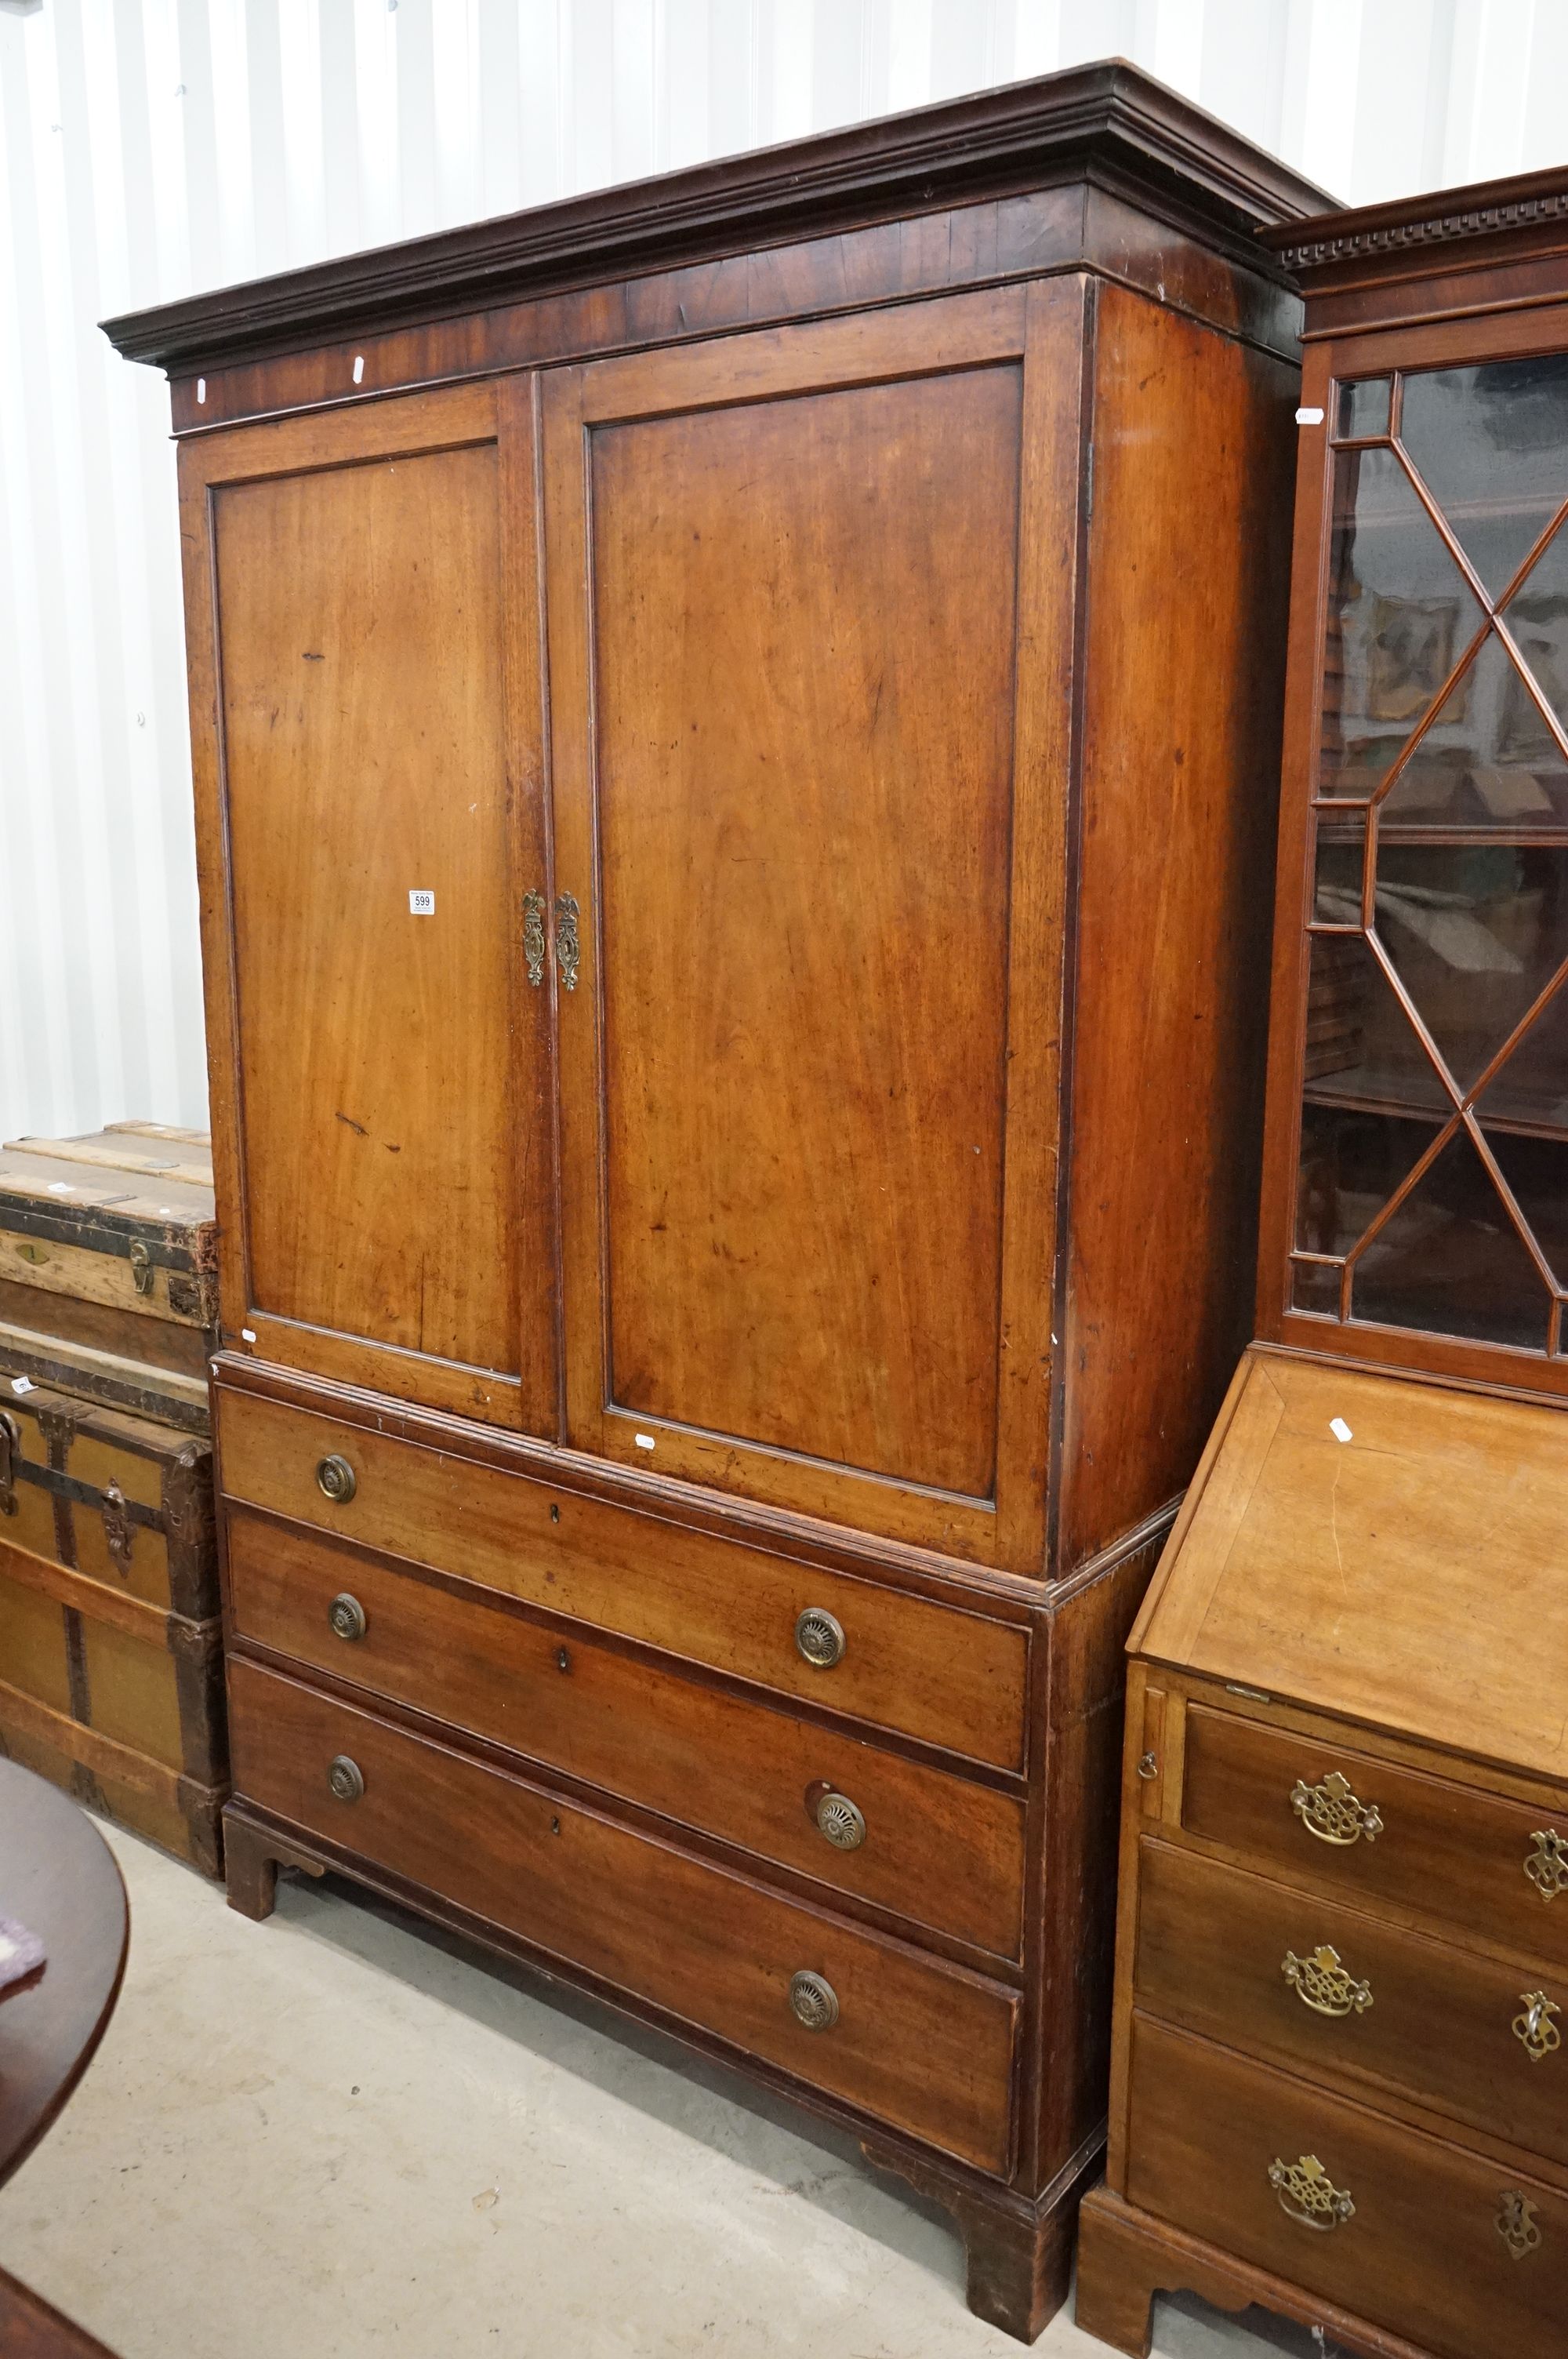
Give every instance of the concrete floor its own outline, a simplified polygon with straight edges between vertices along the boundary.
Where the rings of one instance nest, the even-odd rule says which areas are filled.
[[[119,2008],[94,2064],[56,2128],[0,2196],[0,2262],[132,2359],[341,2359],[398,2352],[413,2359],[665,2359],[709,2352],[761,2359],[1016,2359],[1020,2346],[967,2312],[960,2247],[951,2229],[776,2109],[737,2102],[737,2083],[639,2030],[611,2037],[600,2011],[476,1954],[345,1887],[284,1878],[276,1918],[258,1928],[227,1911],[222,1893],[135,1838],[109,1830],[132,1897],[132,1956]],[[1154,2347],[1166,2359],[1265,2359],[1323,2348],[1254,2313],[1246,2328],[1194,2302],[1159,2306]],[[1034,2346],[1041,2359],[1106,2359],[1063,2313]]]

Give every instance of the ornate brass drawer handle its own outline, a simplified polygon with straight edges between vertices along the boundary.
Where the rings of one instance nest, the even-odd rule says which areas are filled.
[[[357,1765],[350,1756],[340,1755],[331,1761],[328,1769],[328,1786],[332,1796],[340,1801],[354,1802],[362,1797],[364,1790],[363,1776]]]
[[[1299,1779],[1291,1794],[1292,1806],[1310,1833],[1321,1841],[1338,1846],[1351,1846],[1363,1837],[1371,1844],[1384,1830],[1384,1822],[1376,1804],[1362,1804],[1341,1772],[1335,1771],[1313,1787]]]
[[[1524,2011],[1513,2020],[1512,2028],[1515,2037],[1520,2040],[1532,2062],[1540,2062],[1561,2047],[1561,2036],[1552,2019],[1560,2014],[1561,2008],[1541,1991],[1521,1994]]]
[[[535,988],[542,987],[546,960],[545,900],[543,894],[531,890],[523,895],[523,940],[526,976],[529,985]]]
[[[837,1617],[824,1608],[807,1607],[798,1615],[795,1628],[796,1648],[804,1659],[816,1669],[832,1669],[843,1658],[847,1643],[844,1629]]]
[[[364,1638],[368,1625],[367,1617],[361,1602],[350,1593],[344,1592],[334,1597],[328,1609],[329,1623],[333,1635],[341,1641],[351,1643]]]
[[[555,904],[557,962],[562,987],[568,992],[576,990],[579,973],[580,946],[579,925],[580,911],[577,898],[568,893],[557,896]]]
[[[818,1799],[815,1811],[816,1824],[827,1841],[836,1848],[845,1852],[853,1851],[865,1843],[866,1822],[860,1809],[846,1795],[829,1787]]]
[[[1550,1902],[1568,1886],[1568,1841],[1553,1829],[1536,1831],[1530,1838],[1532,1847],[1524,1863],[1523,1872],[1545,1901]]]
[[[1352,2012],[1363,2015],[1374,2003],[1369,1983],[1353,1978],[1344,1967],[1335,1948],[1323,1944],[1303,1960],[1289,1951],[1281,1967],[1285,1982],[1293,1988],[1305,2006],[1326,2017],[1345,2017]]]
[[[1499,2210],[1496,2219],[1496,2226],[1512,2258],[1517,2262],[1540,2247],[1542,2234],[1536,2222],[1536,2206],[1519,2190],[1504,2190],[1499,2198]]]
[[[357,1479],[352,1466],[344,1457],[335,1453],[323,1458],[319,1463],[316,1472],[318,1485],[323,1495],[335,1504],[347,1504],[354,1497],[357,1487]]]
[[[1283,2211],[1299,2223],[1315,2231],[1328,2232],[1354,2217],[1356,2207],[1348,2191],[1336,2189],[1316,2156],[1303,2156],[1291,2165],[1277,2158],[1269,2167],[1268,2178]]]
[[[825,1976],[811,1970],[801,1970],[793,1974],[789,1988],[790,2004],[795,2016],[804,2027],[813,2031],[827,2031],[838,2021],[839,2006],[837,1995]]]

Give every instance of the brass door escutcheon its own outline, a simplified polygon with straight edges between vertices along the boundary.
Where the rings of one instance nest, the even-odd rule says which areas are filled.
[[[1568,1841],[1552,1828],[1535,1832],[1530,1838],[1532,1847],[1523,1864],[1523,1873],[1548,1903],[1568,1887]]]
[[[1552,2018],[1561,2013],[1559,2006],[1548,1998],[1543,1991],[1521,1993],[1524,2011],[1513,2020],[1512,2028],[1515,2037],[1520,2040],[1532,2062],[1540,2062],[1561,2047],[1561,2036]]]
[[[557,962],[562,987],[568,992],[575,990],[578,984],[580,960],[579,906],[575,897],[568,893],[557,896],[555,906]]]
[[[1335,1948],[1323,1944],[1303,1959],[1288,1951],[1281,1967],[1282,1975],[1306,2006],[1327,2017],[1338,2017],[1365,2013],[1374,2003],[1369,1983],[1355,1979],[1344,1967]]]
[[[1515,2262],[1539,2248],[1542,2234],[1536,2223],[1536,2208],[1520,2190],[1504,2190],[1500,2196],[1496,2226]]]
[[[1334,1771],[1314,1786],[1299,1779],[1291,1795],[1291,1805],[1309,1832],[1318,1839],[1337,1846],[1350,1846],[1364,1837],[1371,1844],[1384,1830],[1384,1822],[1375,1804],[1362,1804],[1341,1772]]]
[[[1353,2218],[1356,2208],[1348,2191],[1335,2188],[1319,2158],[1309,2154],[1291,2165],[1277,2158],[1269,2167],[1268,2180],[1274,2189],[1282,2210],[1299,2224],[1325,2233]]]
[[[538,987],[543,984],[546,945],[544,918],[546,897],[538,891],[529,891],[523,896],[523,940],[527,980],[530,986]]]

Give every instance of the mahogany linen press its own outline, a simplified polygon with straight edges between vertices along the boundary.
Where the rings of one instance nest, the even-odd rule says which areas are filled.
[[[1123,1640],[1248,1330],[1298,368],[1295,298],[1253,234],[1323,201],[1297,177],[1126,66],[1105,65],[222,291],[110,323],[117,349],[168,371],[178,451],[223,1297],[215,1377],[235,1796],[225,1823],[232,1903],[265,1917],[277,1864],[329,1865],[709,2050],[852,2128],[872,2158],[950,2204],[968,2237],[973,2307],[1029,2338],[1063,2298],[1076,2201],[1103,2144]]]

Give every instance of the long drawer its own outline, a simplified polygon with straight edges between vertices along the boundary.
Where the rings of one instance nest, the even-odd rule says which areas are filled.
[[[231,1662],[232,1736],[236,1792],[257,1805],[633,1995],[970,2163],[994,2172],[1006,2169],[1017,1997],[995,1984],[777,1896],[552,1794],[240,1658]]]
[[[1512,2359],[1559,2359],[1568,2343],[1568,2197],[1509,2169],[1140,2016],[1134,2018],[1128,2198],[1135,2205],[1449,2359],[1473,2359],[1482,2351]]]
[[[376,1694],[428,1712],[483,1737],[1004,1957],[1017,1957],[1022,1920],[1023,1807],[1021,1799],[896,1756],[858,1737],[653,1667],[605,1644],[580,1624],[547,1629],[475,1586],[462,1593],[331,1541],[233,1507],[227,1521],[230,1588],[235,1634]]]
[[[1483,1956],[1147,1837],[1140,1847],[1135,2002],[1151,2013],[1370,2097],[1390,2091],[1532,2152],[1568,2162],[1568,2060],[1558,2026],[1568,2005],[1568,1979]]]
[[[1348,1900],[1391,1903],[1448,1923],[1501,1946],[1568,1964],[1568,1812],[1557,1816],[1308,1737],[1194,1705],[1187,1713],[1182,1825],[1190,1832],[1243,1854],[1271,1872]]]
[[[492,1465],[219,1386],[215,1393],[222,1482],[226,1495],[370,1546],[491,1585],[576,1618],[1000,1767],[1022,1767],[1028,1639],[1022,1627],[682,1527]],[[796,1639],[802,1614],[815,1614],[819,1652],[833,1652],[832,1623],[843,1641],[835,1662],[807,1660]],[[318,1471],[330,1458],[351,1469],[351,1496],[329,1498]]]

